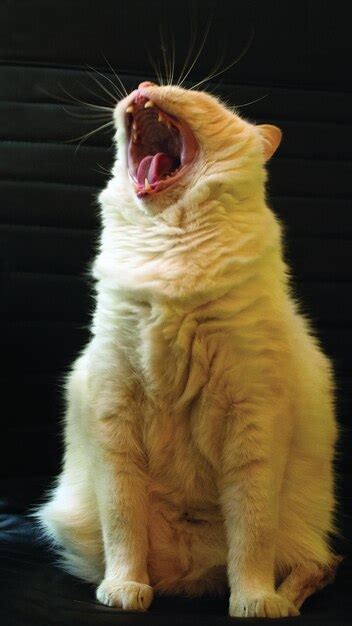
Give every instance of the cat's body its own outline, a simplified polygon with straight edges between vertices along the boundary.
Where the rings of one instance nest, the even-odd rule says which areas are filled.
[[[280,226],[264,201],[264,137],[272,153],[278,140],[272,130],[260,132],[204,94],[197,94],[195,104],[184,90],[143,84],[138,93],[177,117],[182,113],[199,142],[200,155],[180,183],[141,203],[126,179],[126,158],[120,156],[107,189],[101,195],[103,234],[93,273],[97,281],[97,300],[92,340],[74,366],[68,382],[68,409],[66,419],[66,450],[63,471],[48,503],[38,512],[43,526],[60,547],[68,568],[82,578],[99,583],[98,598],[108,604],[143,610],[150,604],[153,591],[194,595],[225,590],[229,580],[231,593],[230,615],[294,615],[304,599],[332,576],[336,560],[329,546],[329,535],[334,529],[333,459],[336,436],[331,368],[292,301],[282,255]],[[196,108],[202,105],[213,122],[205,135]],[[197,183],[190,188],[189,173]]]

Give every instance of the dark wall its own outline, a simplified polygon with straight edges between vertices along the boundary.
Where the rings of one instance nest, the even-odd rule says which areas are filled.
[[[0,466],[2,476],[49,476],[57,471],[60,457],[60,420],[63,410],[60,387],[62,376],[88,337],[88,325],[93,303],[85,273],[94,252],[98,223],[95,197],[104,185],[113,157],[110,132],[95,134],[77,149],[78,141],[67,142],[95,128],[97,123],[79,116],[95,111],[77,103],[67,93],[91,103],[111,105],[112,99],[95,81],[87,65],[92,65],[116,83],[104,56],[111,63],[129,90],[141,79],[153,77],[148,50],[157,62],[161,60],[160,29],[169,52],[175,38],[177,75],[183,65],[193,37],[197,38],[193,59],[210,22],[210,31],[202,52],[189,77],[193,83],[205,77],[218,61],[225,65],[241,54],[254,33],[253,41],[243,59],[208,85],[254,121],[275,123],[283,129],[284,142],[270,165],[269,195],[272,205],[287,227],[287,257],[293,266],[295,286],[305,312],[310,314],[328,354],[335,360],[339,390],[338,415],[344,429],[338,470],[346,476],[340,487],[346,506],[350,473],[347,463],[351,400],[352,309],[351,296],[352,265],[351,260],[352,217],[351,204],[352,87],[350,29],[345,2],[320,1],[194,2],[89,0],[31,1],[0,2],[0,183],[1,357],[2,365],[0,397],[7,408],[2,414]],[[114,89],[109,80],[94,74],[108,90]]]

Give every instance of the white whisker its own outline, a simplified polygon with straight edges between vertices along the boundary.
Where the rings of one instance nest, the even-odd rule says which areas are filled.
[[[170,82],[170,70],[169,61],[165,44],[160,24],[159,26],[160,46],[161,47],[163,62],[164,62],[165,72],[166,85],[171,83]]]
[[[213,64],[213,69],[207,74],[206,78],[202,79],[205,81],[203,82],[207,82],[211,76],[215,76],[218,71],[220,68],[223,62],[224,57],[223,54],[216,64],[214,66]],[[194,89],[193,85],[190,89]]]
[[[157,66],[157,64],[153,58],[149,50],[146,50],[149,62],[153,70],[155,75],[157,78],[158,83],[161,87],[162,83],[163,83],[161,74],[159,64]]]
[[[70,116],[71,117],[83,120],[90,121],[97,121],[101,120],[110,119],[111,118],[111,114],[105,113],[79,113],[69,110],[64,106],[62,107],[66,114]]]
[[[235,105],[235,109],[240,108],[242,108],[250,105],[260,101],[269,96],[269,94],[267,93],[262,96],[255,99],[246,103]]]
[[[76,148],[75,153],[76,154],[79,148],[83,142],[91,136],[104,129],[112,125],[113,125],[113,121],[110,121],[91,131],[82,136],[76,137],[66,141],[65,143],[72,143],[78,141],[76,140],[80,140]]]
[[[160,61],[158,60],[156,65],[158,80],[160,86],[162,86],[165,84],[164,81],[163,75],[162,73]]]
[[[108,107],[100,105],[89,103],[78,98],[69,93],[61,84],[62,83],[58,83],[61,89],[68,95],[70,99],[84,105],[85,106],[96,109],[108,111],[111,113],[114,111],[114,107]],[[57,97],[51,94],[47,94],[49,95],[62,102],[62,98]]]
[[[101,95],[100,93],[96,92],[85,84],[81,83],[80,82],[80,86],[86,91],[90,94],[94,96],[95,99],[98,99],[110,105],[111,104],[111,100],[106,98],[106,97]],[[92,78],[91,73],[87,75],[91,78]],[[115,103],[114,102],[113,107],[115,107]]]
[[[112,172],[101,165],[102,164],[97,163],[97,167],[99,167],[101,171],[93,169],[93,171],[95,171],[100,174],[102,173],[110,175],[111,173]]]
[[[181,86],[187,78],[197,62],[202,52],[208,36],[210,29],[210,22],[209,20],[206,30],[205,34],[198,52],[193,62],[186,73],[178,84],[178,86]]]
[[[250,37],[246,44],[236,59],[230,63],[221,70],[216,72],[209,75],[205,78],[194,85],[192,87],[193,90],[206,82],[211,80],[216,77],[222,74],[235,65],[239,62],[248,51],[253,42],[254,36],[254,29],[252,29]]]
[[[69,93],[62,85],[61,83],[58,83],[59,87],[65,92],[69,99],[65,98],[62,96],[58,96],[49,92],[45,88],[39,87],[40,90],[51,98],[58,101],[62,104],[66,99],[66,104],[70,104],[74,101],[79,103],[87,107],[93,108],[95,109],[108,111],[112,113],[114,109],[113,107],[108,107],[89,103],[78,98]]]
[[[172,85],[174,80],[175,64],[175,41],[174,34],[172,34],[172,54],[171,71],[171,75],[170,84]]]
[[[121,96],[118,93],[119,97],[119,98],[115,98],[117,97],[113,94],[111,92],[106,86],[102,84],[94,74],[90,73],[89,75],[92,80],[106,93],[110,96],[115,103],[116,105],[118,101]],[[99,74],[100,74],[100,72],[96,72]],[[113,82],[114,87],[116,87],[114,84]],[[91,66],[86,66],[89,67]]]
[[[192,21],[191,23],[190,42],[190,46],[185,60],[178,78],[176,82],[176,86],[180,86],[182,78],[188,64],[193,53],[194,48],[197,35],[197,31],[195,31],[193,37],[192,34]]]
[[[126,97],[128,94],[128,92],[122,80],[116,72],[115,70],[107,59],[104,53],[102,51],[102,54],[107,64],[108,64],[112,71],[114,75],[118,81],[123,91],[122,93],[124,93]]]

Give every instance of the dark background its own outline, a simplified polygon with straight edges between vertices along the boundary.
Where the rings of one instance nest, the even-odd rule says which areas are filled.
[[[193,42],[193,60],[210,25],[204,48],[189,77],[191,85],[207,76],[217,62],[226,67],[252,41],[246,54],[221,76],[208,83],[208,88],[233,104],[250,120],[278,124],[285,134],[282,145],[270,164],[269,196],[272,207],[286,226],[287,258],[293,269],[294,286],[303,309],[312,319],[323,345],[335,363],[338,389],[338,418],[342,428],[337,466],[340,507],[339,524],[343,535],[348,538],[351,524],[351,467],[349,463],[352,340],[351,259],[352,220],[351,205],[352,88],[350,25],[347,2],[274,0],[218,2],[87,0],[9,0],[0,2],[0,303],[2,372],[0,378],[1,423],[0,482],[2,498],[1,534],[6,550],[0,577],[5,586],[11,624],[66,623],[67,616],[88,624],[117,618],[108,609],[94,605],[91,591],[54,569],[35,542],[30,525],[21,514],[38,498],[59,468],[61,452],[62,376],[89,337],[89,323],[93,302],[86,271],[93,256],[99,225],[96,196],[105,183],[114,154],[111,131],[95,134],[80,145],[73,139],[99,126],[96,121],[81,118],[94,112],[73,98],[111,107],[113,100],[94,80],[93,75],[110,91],[113,85],[87,67],[92,66],[116,83],[108,62],[115,68],[129,91],[141,80],[155,77],[148,55],[162,66],[161,38],[170,54],[175,39],[177,77]],[[347,579],[349,568],[345,565],[337,585],[307,603],[303,620],[318,618],[348,624]],[[150,616],[129,616],[135,620],[176,619],[186,623],[212,615],[212,624],[225,623],[226,603],[174,603],[172,610],[161,602]],[[340,548],[345,554],[350,544],[340,539]]]

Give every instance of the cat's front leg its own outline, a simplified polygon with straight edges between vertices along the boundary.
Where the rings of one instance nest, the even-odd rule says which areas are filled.
[[[274,564],[278,514],[278,501],[285,456],[285,439],[288,433],[281,431],[281,441],[276,442],[275,438],[278,434],[277,423],[282,417],[277,397],[256,400],[254,394],[248,400],[244,399],[234,404],[228,417],[227,430],[224,440],[220,484],[220,495],[228,542],[228,574],[230,590],[230,615],[234,617],[279,617],[298,615],[298,610],[288,601],[276,593],[274,585]]]
[[[148,501],[144,454],[139,438],[138,430],[139,416],[133,415],[132,404],[128,407],[120,407],[118,412],[101,418],[97,427],[95,480],[105,557],[105,576],[97,590],[97,599],[105,605],[114,606],[127,610],[146,610],[151,604],[153,597],[153,591],[149,584],[149,578],[147,568],[148,538]]]

